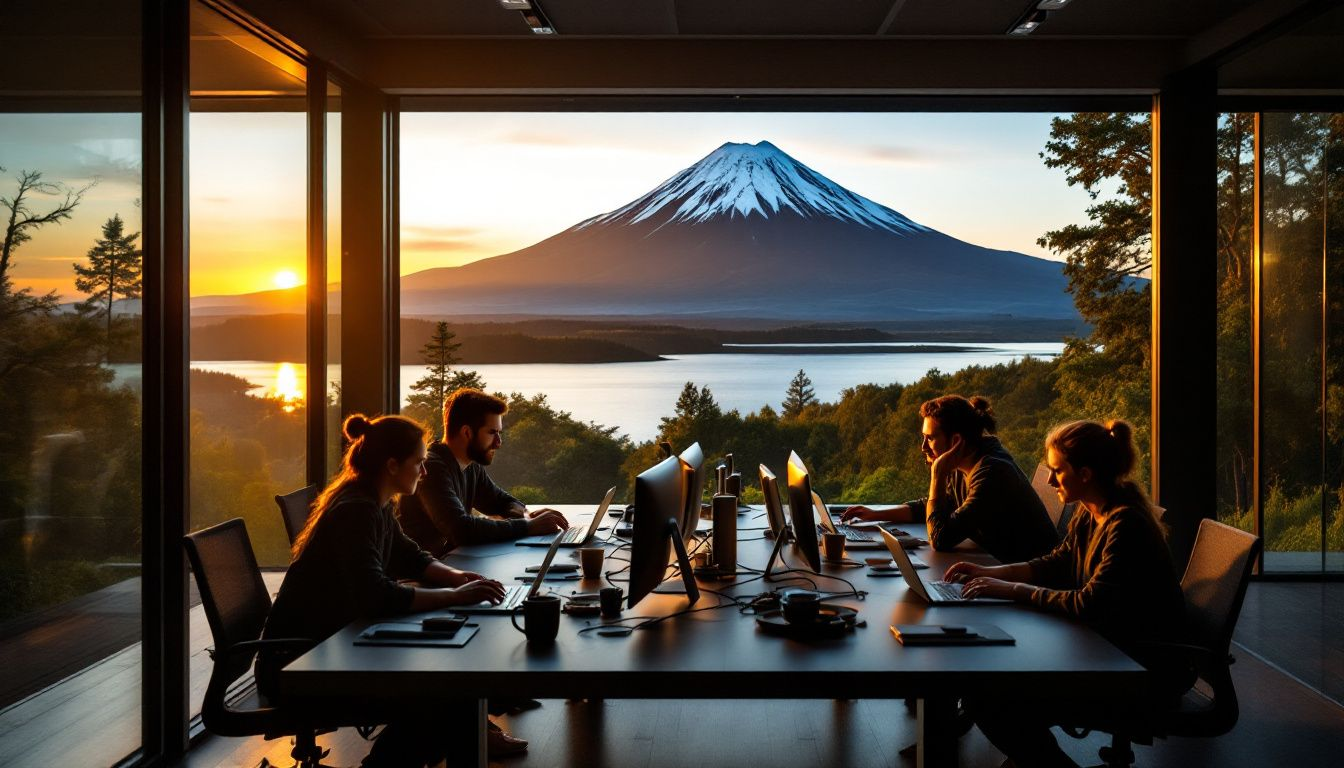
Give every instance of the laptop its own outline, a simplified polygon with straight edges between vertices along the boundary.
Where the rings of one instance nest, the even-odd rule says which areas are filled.
[[[847,548],[856,550],[867,549],[881,549],[884,544],[878,534],[879,529],[875,527],[865,527],[861,528],[835,522],[828,507],[823,503],[819,495],[814,491],[812,495],[812,501],[822,528],[829,533],[841,533],[845,535]]]
[[[897,537],[882,529],[878,529],[886,546],[898,566],[905,581],[911,590],[931,605],[973,605],[1009,603],[1013,601],[997,598],[962,598],[961,593],[963,585],[939,580],[924,580],[916,569],[910,557],[905,551]]]
[[[548,547],[554,542],[559,542],[560,547],[580,547],[586,545],[593,537],[601,526],[614,496],[616,488],[614,486],[607,491],[603,500],[589,523],[581,526],[573,526],[559,533],[525,537],[516,541],[517,546]]]
[[[554,537],[539,569],[530,584],[506,585],[504,599],[497,605],[491,605],[488,601],[466,606],[451,606],[453,613],[465,614],[484,614],[511,613],[525,600],[538,594],[560,545],[559,537]]]

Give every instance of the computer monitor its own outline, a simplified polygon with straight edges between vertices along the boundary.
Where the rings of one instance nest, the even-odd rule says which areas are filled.
[[[820,550],[817,534],[817,526],[814,516],[811,487],[808,472],[802,460],[796,453],[791,451],[788,461],[788,482],[790,517],[796,547],[813,571],[819,571],[821,564]]]
[[[704,455],[699,443],[695,442],[681,453],[679,457],[683,465],[683,470],[686,474],[686,493],[684,514],[680,521],[682,539],[688,544],[694,536],[699,523],[704,476],[703,469]]]
[[[761,488],[765,503],[767,519],[771,536],[778,538],[785,527],[787,523],[783,510],[776,476],[765,464],[759,464],[758,471]]]
[[[632,608],[659,585],[664,579],[671,549],[675,549],[688,597],[693,605],[698,600],[699,594],[680,531],[680,524],[685,512],[685,474],[681,458],[672,455],[638,475],[635,482],[635,507],[630,557],[628,605]]]

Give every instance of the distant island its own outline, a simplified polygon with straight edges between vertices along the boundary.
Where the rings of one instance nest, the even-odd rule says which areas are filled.
[[[623,320],[533,318],[503,322],[454,322],[448,319],[461,347],[457,353],[462,365],[516,363],[597,363],[657,361],[668,355],[707,354],[900,354],[981,351],[973,345],[997,342],[1056,342],[1081,330],[1071,321],[1000,318],[983,320],[883,322],[850,327],[835,325],[791,325],[776,323],[776,327],[703,328],[667,323],[645,323]],[[305,358],[305,317],[296,314],[201,318],[193,322],[191,333],[192,360],[244,360],[297,361]],[[402,365],[422,364],[421,349],[430,338],[435,319],[401,318],[399,360]],[[337,348],[338,318],[333,315],[328,346]],[[862,344],[925,342],[909,347],[858,346]],[[731,345],[773,345],[745,347]]]

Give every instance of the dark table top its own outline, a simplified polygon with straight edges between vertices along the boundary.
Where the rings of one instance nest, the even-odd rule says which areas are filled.
[[[1147,682],[1144,669],[1090,628],[1022,605],[928,606],[912,594],[900,577],[869,577],[866,568],[841,568],[825,562],[821,573],[841,576],[868,593],[865,600],[845,597],[827,601],[856,608],[867,624],[838,639],[806,642],[766,635],[733,605],[676,617],[620,638],[578,631],[606,620],[562,615],[558,640],[549,647],[530,646],[505,614],[472,616],[480,631],[465,647],[455,649],[354,646],[353,639],[368,621],[346,627],[282,671],[279,684],[292,696],[362,695],[377,698],[423,697],[437,692],[465,699],[504,694],[540,698],[827,698],[954,697],[980,693],[1110,698],[1136,695]],[[1017,640],[1013,646],[904,647],[891,636],[889,624],[996,624]],[[528,565],[539,562],[545,550],[506,544],[461,547],[447,559],[451,564],[510,582]],[[763,569],[773,542],[763,538],[764,518],[753,513],[739,515],[738,562]],[[702,581],[700,586],[743,597],[782,586],[809,586],[798,579],[766,583],[750,576],[734,581]],[[624,618],[667,615],[686,607],[686,596],[654,594],[624,613]],[[937,574],[956,560],[993,561],[969,547],[944,554],[925,547],[914,552]],[[547,581],[556,593],[596,592],[606,581]],[[592,511],[589,506],[560,507],[574,525]],[[822,592],[849,589],[836,579],[813,577]],[[604,571],[625,566],[613,540]],[[697,609],[729,602],[712,593],[704,592]],[[852,560],[885,555],[885,551],[848,551]],[[786,546],[789,566],[803,562]],[[676,589],[681,583],[673,579],[659,589]],[[922,536],[922,525],[902,527]],[[556,559],[566,561],[566,549]]]

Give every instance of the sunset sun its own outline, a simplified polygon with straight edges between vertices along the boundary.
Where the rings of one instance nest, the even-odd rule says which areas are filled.
[[[273,282],[276,287],[282,289],[289,289],[298,286],[300,282],[299,278],[294,271],[288,270],[282,270],[273,275]]]

